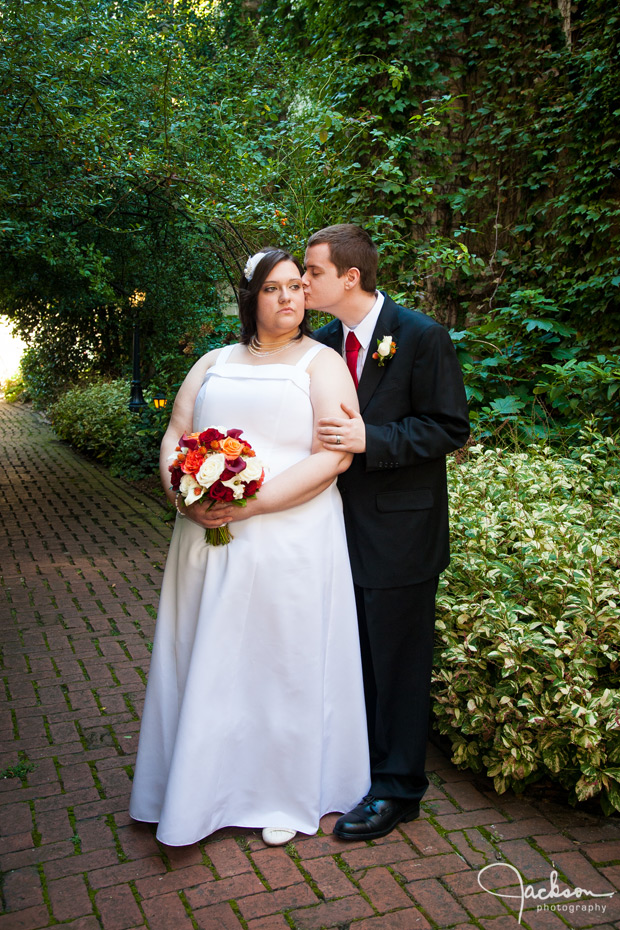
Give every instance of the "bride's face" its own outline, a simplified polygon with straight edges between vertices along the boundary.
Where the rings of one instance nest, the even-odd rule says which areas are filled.
[[[270,271],[257,296],[257,308],[256,319],[258,340],[263,341],[271,341],[297,331],[303,319],[305,303],[303,288],[299,271],[292,261],[281,261]]]

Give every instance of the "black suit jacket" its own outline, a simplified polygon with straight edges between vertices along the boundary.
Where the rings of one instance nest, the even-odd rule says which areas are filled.
[[[448,504],[445,455],[465,444],[469,434],[468,410],[460,367],[448,330],[423,314],[403,308],[386,295],[364,365],[358,389],[360,409],[366,425],[366,453],[356,454],[348,471],[341,475],[338,482],[342,497],[354,583],[368,588],[391,588],[418,583],[438,575],[449,563]],[[314,333],[314,338],[342,353],[342,324],[336,319]],[[377,341],[390,334],[397,346],[396,353],[381,367],[372,357]]]

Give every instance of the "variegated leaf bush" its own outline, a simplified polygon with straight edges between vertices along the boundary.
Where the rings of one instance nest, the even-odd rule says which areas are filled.
[[[598,797],[606,813],[620,808],[620,449],[610,437],[588,435],[588,444],[563,454],[537,445],[516,452],[473,446],[464,461],[450,460],[453,555],[449,570],[444,574],[438,598],[434,700],[436,727],[451,740],[454,763],[491,776],[497,791],[522,790],[527,784],[549,776],[569,790],[572,801]]]

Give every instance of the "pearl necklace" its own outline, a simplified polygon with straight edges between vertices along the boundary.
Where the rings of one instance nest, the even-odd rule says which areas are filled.
[[[255,357],[265,357],[277,354],[281,352],[294,342],[299,339],[300,331],[298,330],[295,336],[284,343],[280,344],[272,343],[261,343],[255,335],[251,338],[250,342],[247,346],[248,351]],[[274,348],[270,347],[277,346]]]

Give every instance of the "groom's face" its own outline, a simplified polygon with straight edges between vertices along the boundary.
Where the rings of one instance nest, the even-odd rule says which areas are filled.
[[[336,266],[331,261],[329,244],[325,243],[320,243],[307,248],[305,255],[305,264],[306,270],[302,278],[305,296],[305,305],[307,309],[323,310],[337,316],[337,309],[345,294],[347,278],[346,274],[339,277]]]

